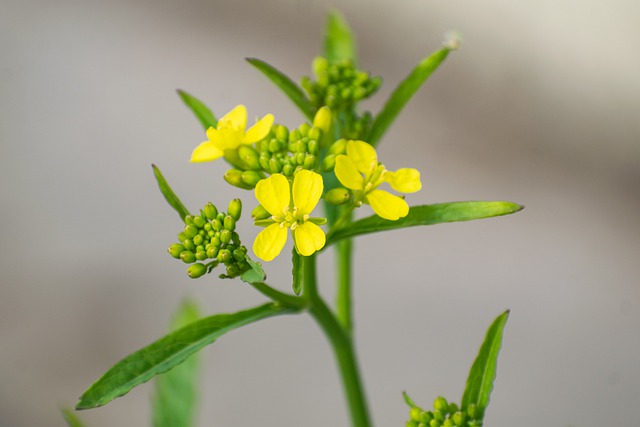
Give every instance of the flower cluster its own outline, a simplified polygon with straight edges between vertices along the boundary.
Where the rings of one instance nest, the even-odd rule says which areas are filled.
[[[480,427],[482,424],[476,405],[470,405],[465,411],[461,411],[456,403],[448,403],[444,397],[437,397],[434,402],[432,411],[425,411],[421,408],[411,404],[410,415],[410,420],[406,422],[406,427]]]
[[[240,199],[234,199],[229,204],[228,213],[221,212],[211,203],[206,204],[199,215],[184,217],[185,225],[184,230],[178,234],[179,243],[172,244],[168,249],[169,254],[173,257],[191,265],[187,271],[190,278],[197,278],[211,272],[217,265],[222,264],[226,265],[226,275],[220,276],[226,278],[232,278],[240,275],[249,268],[246,258],[247,248],[242,245],[238,234],[235,230],[236,224],[241,215],[242,205]],[[213,260],[206,264],[195,262]]]

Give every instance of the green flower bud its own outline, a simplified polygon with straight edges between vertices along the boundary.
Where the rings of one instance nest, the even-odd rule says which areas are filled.
[[[448,408],[449,406],[447,401],[444,397],[440,396],[439,397],[435,399],[433,406],[435,410],[438,410],[443,412],[446,413],[448,412]]]
[[[313,59],[312,66],[313,73],[317,76],[327,73],[327,70],[329,66],[328,60],[325,58],[320,56]]]
[[[310,129],[310,125],[309,124],[305,122],[298,127],[298,129],[302,137],[303,137],[307,136]]]
[[[269,167],[268,169],[269,173],[274,174],[279,173],[281,170],[281,166],[279,162],[274,158],[271,158],[269,162]]]
[[[322,170],[327,172],[333,170],[335,166],[335,155],[333,154],[329,154],[323,159],[322,166]]]
[[[343,187],[339,187],[333,189],[329,191],[325,194],[325,200],[329,203],[335,205],[341,205],[349,201],[351,197],[350,191]]]
[[[459,409],[458,405],[452,402],[450,402],[448,408],[448,412],[449,414],[453,414],[459,411]]]
[[[241,200],[236,198],[230,201],[228,207],[227,213],[236,221],[240,220],[242,209],[242,204]]]
[[[445,419],[445,413],[439,410],[434,410],[433,413],[434,420],[435,419],[441,422]]]
[[[283,148],[281,143],[276,139],[271,139],[269,143],[269,150],[271,153],[275,153],[279,152]]]
[[[234,231],[233,233],[232,231],[232,243],[236,246],[240,246],[240,239],[238,233]]]
[[[222,229],[220,236],[220,240],[222,243],[229,244],[231,241],[232,235],[232,231],[225,229],[223,231]]]
[[[313,122],[313,126],[321,130],[323,134],[328,135],[330,131],[332,122],[332,117],[331,112],[329,108],[323,105],[316,113]],[[310,138],[318,140],[320,138],[312,138],[310,134]]]
[[[187,251],[194,251],[196,248],[196,246],[191,239],[185,239],[182,243],[184,247]]]
[[[237,277],[241,273],[240,270],[236,264],[229,264],[231,265],[227,265],[226,272],[227,276],[233,277]]]
[[[292,165],[287,163],[287,164],[284,165],[282,169],[282,172],[285,176],[290,177],[292,176],[295,170],[295,167]]]
[[[479,416],[479,412],[477,406],[474,404],[470,404],[467,409],[467,413],[470,419],[475,419]]]
[[[288,139],[289,132],[287,128],[285,126],[281,125],[277,125],[275,126],[274,127],[274,133],[277,139],[283,141],[287,141]]]
[[[289,142],[295,142],[301,139],[302,138],[302,134],[301,134],[299,129],[293,129],[289,134]]]
[[[234,219],[229,215],[228,214],[225,218],[224,223],[223,223],[225,231],[234,231],[235,229],[236,223]]]
[[[303,168],[309,170],[314,169],[316,164],[317,159],[316,156],[315,156],[311,154],[307,154],[304,158],[303,164]]]
[[[238,153],[238,149],[225,149],[224,152],[224,157],[227,162],[237,169],[244,170],[248,169],[247,165],[242,160]]]
[[[185,250],[184,246],[181,244],[172,244],[168,249],[169,254],[173,257],[179,260],[181,252]]]
[[[422,411],[420,408],[416,407],[412,407],[410,410],[410,418],[412,421],[419,422],[420,420],[420,415]]]
[[[220,238],[216,236],[211,239],[211,245],[213,245],[215,247],[220,248],[221,244],[221,242]]]
[[[218,219],[217,218],[212,221],[212,227],[214,231],[221,231],[223,227],[223,222]]]
[[[242,261],[245,259],[246,253],[246,252],[241,249],[243,248],[238,248],[234,250],[232,254],[234,259],[238,261]]]
[[[419,424],[413,421],[407,421],[406,423],[406,427],[418,427],[419,425]]]
[[[203,237],[199,234],[193,238],[193,244],[197,246],[202,244],[203,242]]]
[[[465,426],[466,418],[466,414],[462,412],[458,411],[459,412],[455,412],[452,416],[452,419],[454,423],[457,427],[461,427]]]
[[[188,268],[187,273],[190,278],[195,279],[200,277],[207,273],[207,266],[203,264],[199,263],[195,263],[197,264],[194,264]]]
[[[218,213],[218,211],[216,207],[213,203],[209,202],[204,206],[204,213],[207,219],[211,220],[215,219]]]
[[[219,248],[215,246],[211,245],[210,247],[206,249],[206,254],[207,258],[213,259],[217,257],[219,250]]]
[[[454,427],[454,425],[453,421],[449,418],[448,418],[443,421],[442,427]]]
[[[208,259],[207,258],[207,256],[206,251],[202,250],[198,250],[195,254],[196,260],[201,261]]]
[[[185,225],[189,225],[193,224],[193,219],[195,218],[191,215],[186,215],[184,219]]]
[[[340,139],[333,143],[329,148],[329,153],[332,154],[345,154],[346,152],[347,139]]]
[[[266,219],[272,216],[271,215],[263,206],[259,204],[259,205],[255,207],[252,211],[251,216],[254,221],[265,219]]]
[[[202,216],[197,216],[193,218],[193,223],[198,229],[202,229],[207,222]]]
[[[232,256],[232,252],[227,249],[221,249],[218,253],[218,258],[217,256],[218,261],[223,262],[221,263],[226,263],[231,260]]]
[[[259,160],[260,164],[262,170],[269,170],[269,165],[270,157],[269,155],[265,153],[261,153]]]
[[[424,411],[420,413],[420,422],[428,425],[431,421],[433,418],[433,416],[431,412],[427,411]]]
[[[310,140],[307,146],[308,151],[310,154],[317,155],[319,150],[318,148],[319,146],[318,139],[314,139]]]
[[[430,427],[441,427],[441,422],[436,419],[432,419],[429,424]]]
[[[199,230],[198,229],[195,225],[191,224],[185,226],[184,231],[186,236],[191,239],[197,235],[198,235]]]
[[[244,171],[241,175],[242,181],[248,189],[253,189],[260,180],[264,179],[264,175],[262,173],[254,171]]]
[[[242,175],[243,171],[238,169],[230,169],[225,173],[224,177],[225,181],[234,186],[243,189],[253,189],[244,183],[242,179]]]
[[[190,251],[182,251],[180,255],[180,259],[185,263],[189,264],[195,262],[196,258],[194,253]]]
[[[420,422],[422,423],[418,423],[417,426],[418,427],[428,427],[428,425],[424,423]]]
[[[178,241],[182,242],[188,238],[184,232],[180,232],[177,236],[178,237]]]
[[[240,158],[242,162],[246,165],[246,169],[255,170],[259,170],[260,168],[259,158],[259,154],[252,146],[248,145],[240,145],[237,150]]]

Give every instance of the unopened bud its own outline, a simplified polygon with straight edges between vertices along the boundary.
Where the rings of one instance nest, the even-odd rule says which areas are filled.
[[[207,273],[207,266],[203,264],[199,263],[195,263],[197,264],[194,264],[188,268],[187,273],[190,278],[195,279],[200,277]]]
[[[204,206],[204,213],[207,219],[211,220],[215,219],[218,213],[217,207],[210,202]]]
[[[477,406],[474,404],[470,404],[467,408],[467,412],[468,416],[472,419],[476,419],[479,414],[479,412]]]
[[[194,236],[193,241],[194,245],[198,246],[202,244],[204,240],[202,235],[198,234],[199,235]]]
[[[242,172],[241,177],[243,184],[249,189],[253,189],[260,180],[264,179],[264,175],[259,172],[251,170],[252,171],[246,171]]]
[[[231,260],[232,256],[231,252],[227,249],[222,249],[218,252],[218,256],[217,258],[219,262],[225,263]]]
[[[322,164],[322,170],[326,172],[332,171],[334,169],[335,165],[335,157],[337,157],[333,154],[329,154],[323,159]]]
[[[453,414],[459,411],[459,409],[458,405],[452,402],[450,402],[448,408],[448,412],[449,414]]]
[[[319,143],[317,139],[311,139],[307,145],[307,149],[310,154],[317,155],[318,151]]]
[[[319,129],[324,133],[322,134],[328,135],[330,131],[332,122],[332,115],[330,110],[327,106],[323,106],[317,111],[314,117],[313,124],[314,127]]]
[[[193,218],[193,223],[197,228],[202,229],[206,223],[206,220],[201,216],[197,216]]]
[[[454,425],[453,421],[449,418],[448,418],[443,421],[442,427],[454,427]]]
[[[212,259],[217,257],[219,249],[218,247],[211,245],[206,251],[207,258],[208,258]]]
[[[462,412],[458,411],[452,415],[452,419],[454,423],[457,427],[461,427],[465,426],[466,416],[466,414]]]
[[[168,249],[169,254],[174,258],[179,259],[180,257],[181,252],[185,250],[184,246],[181,244],[172,244]]]
[[[332,189],[325,194],[325,200],[329,203],[335,205],[341,205],[345,203],[350,200],[351,196],[348,189],[341,187]]]
[[[441,422],[436,419],[432,419],[429,424],[430,427],[441,427]]]
[[[345,154],[346,152],[347,139],[340,139],[333,143],[329,148],[329,153],[332,154]]]
[[[447,401],[444,397],[440,396],[439,397],[435,399],[433,406],[435,410],[437,410],[441,411],[445,413],[448,412],[448,408],[449,406]]]
[[[420,420],[421,409],[417,407],[412,407],[410,410],[410,418],[412,421],[419,422]]]
[[[224,220],[223,224],[225,231],[234,231],[235,229],[236,223],[234,219],[229,215],[227,215]]]
[[[445,413],[439,410],[435,410],[434,409],[433,414],[434,419],[440,422],[442,422],[445,418]]]
[[[272,216],[271,215],[262,205],[257,205],[252,211],[251,216],[254,221],[265,219],[266,219]]]
[[[180,259],[185,263],[189,264],[195,262],[196,260],[195,254],[193,252],[189,251],[183,251],[180,255]]]
[[[256,170],[260,170],[259,156],[258,152],[250,145],[240,145],[237,150],[239,158],[244,164],[246,166],[245,169]]]
[[[230,169],[225,173],[224,177],[225,181],[234,186],[243,189],[251,189],[254,187],[249,186],[243,182],[242,177],[243,171],[236,169]]]
[[[433,419],[433,415],[429,411],[425,411],[420,413],[420,422],[425,424],[428,425],[431,421]]]
[[[299,131],[302,137],[303,137],[307,136],[310,129],[310,125],[309,124],[305,122],[306,123],[302,123],[298,128]]]
[[[221,231],[220,237],[220,241],[225,244],[227,244],[231,242],[232,235],[232,231],[225,229]]]
[[[285,126],[281,125],[276,125],[274,130],[275,135],[278,140],[280,140],[284,141],[288,140],[289,131],[288,130]]]
[[[228,215],[229,215],[236,221],[240,220],[242,209],[242,203],[240,199],[234,199],[229,202],[229,203],[227,211]]]
[[[186,225],[184,229],[185,234],[188,238],[192,238],[196,236],[197,235],[199,231],[197,227],[195,225],[191,224],[187,225]]]
[[[312,67],[313,73],[317,76],[319,76],[326,73],[329,66],[328,61],[326,58],[322,57],[317,57],[313,59]]]
[[[271,158],[269,161],[269,173],[273,174],[278,173],[281,171],[281,166],[279,162],[274,158]]]
[[[198,250],[195,254],[196,260],[201,261],[203,261],[207,259],[207,256],[206,251],[202,250]]]
[[[196,245],[194,243],[191,239],[185,239],[182,243],[186,251],[193,251],[196,249]]]

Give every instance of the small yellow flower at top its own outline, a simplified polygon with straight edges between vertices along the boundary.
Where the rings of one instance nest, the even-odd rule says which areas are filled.
[[[292,186],[283,174],[274,174],[258,183],[255,188],[255,194],[258,201],[272,217],[268,219],[255,221],[255,225],[267,227],[257,235],[253,245],[253,252],[264,261],[270,261],[280,254],[287,240],[287,228],[291,229],[293,236],[296,250],[300,255],[309,256],[321,249],[325,245],[326,239],[324,232],[319,226],[327,222],[325,218],[310,218],[311,213],[318,203],[322,195],[323,189],[323,181],[321,175],[307,170],[300,170],[294,176]]]
[[[402,193],[412,193],[421,190],[420,174],[418,170],[410,168],[405,168],[394,171],[387,170],[383,165],[379,163],[376,151],[371,145],[363,141],[351,140],[346,142],[346,155],[337,155],[335,163],[335,173],[339,181],[354,192],[354,201],[357,207],[364,203],[369,204],[377,215],[385,219],[394,220],[404,217],[409,213],[409,207],[404,199],[385,191],[376,188],[384,182],[388,182],[393,189]]]
[[[232,150],[236,149],[241,145],[256,143],[266,137],[272,127],[274,120],[273,115],[267,114],[254,125],[245,132],[247,121],[247,113],[245,105],[239,105],[219,119],[216,127],[209,127],[206,132],[208,139],[193,150],[191,158],[191,162],[206,162],[215,160],[221,157],[225,154],[225,150]]]

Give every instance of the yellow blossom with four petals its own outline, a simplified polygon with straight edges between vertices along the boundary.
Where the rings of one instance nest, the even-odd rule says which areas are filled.
[[[387,182],[395,190],[402,193],[412,193],[421,190],[420,172],[412,168],[405,168],[394,171],[389,171],[379,162],[375,148],[366,142],[357,140],[351,140],[346,142],[346,155],[337,155],[334,171],[339,181],[346,187],[352,190],[354,194],[354,201],[358,207],[363,203],[369,204],[377,215],[385,219],[394,220],[404,217],[409,213],[409,207],[404,199],[378,188],[382,183]]]
[[[203,142],[192,151],[191,162],[206,162],[215,160],[223,156],[226,150],[232,150],[236,149],[241,145],[247,145],[255,143],[266,137],[272,127],[274,120],[273,115],[267,114],[254,125],[245,131],[247,120],[247,113],[245,105],[239,105],[219,119],[216,127],[209,127],[206,132],[208,140]]]
[[[308,170],[300,170],[294,176],[292,186],[283,174],[274,174],[267,178],[258,182],[255,188],[255,195],[258,201],[271,215],[270,219],[255,221],[256,225],[267,227],[257,235],[253,245],[253,252],[264,261],[270,261],[279,255],[286,243],[288,233],[286,229],[291,229],[296,249],[300,255],[309,256],[321,249],[325,245],[326,239],[324,232],[319,226],[326,222],[326,218],[310,218],[311,213],[318,203],[322,195],[323,189],[323,181],[321,175]]]

